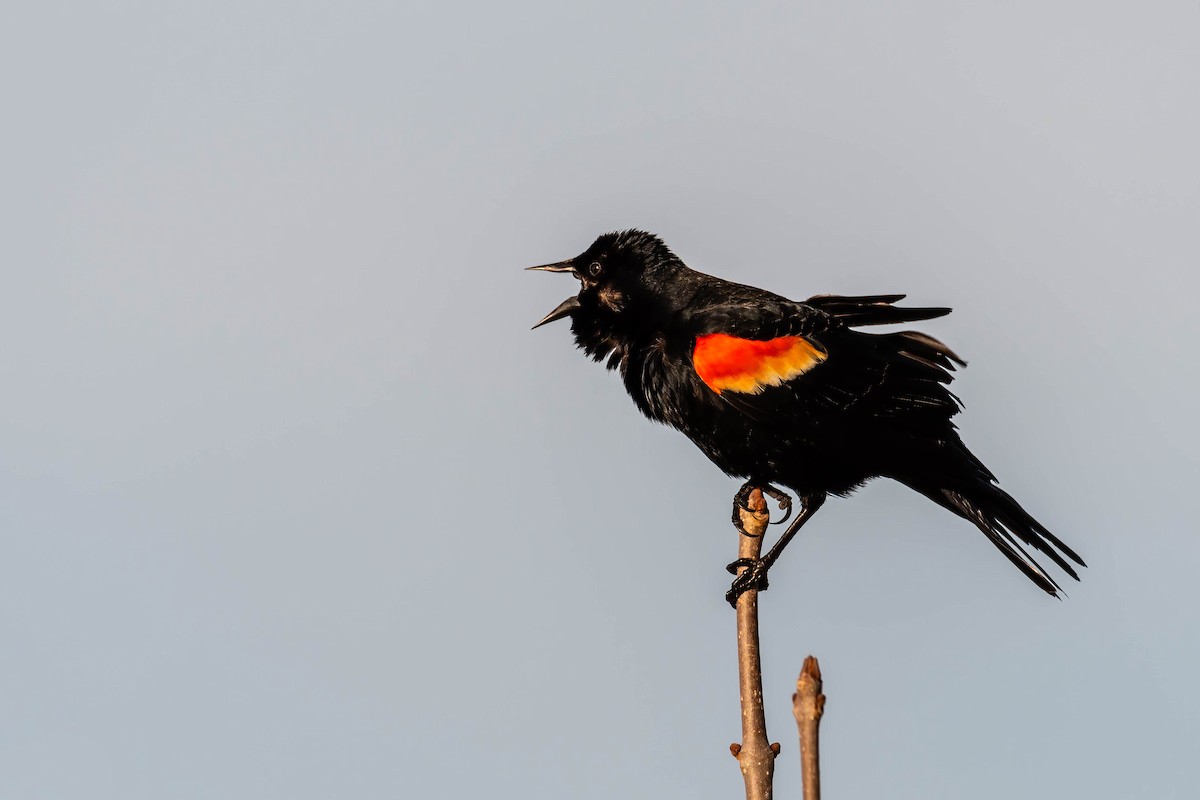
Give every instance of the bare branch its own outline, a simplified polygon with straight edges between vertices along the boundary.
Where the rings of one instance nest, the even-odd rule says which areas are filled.
[[[731,745],[731,751],[738,761],[744,778],[747,800],[767,800],[771,799],[774,760],[779,751],[779,744],[769,744],[766,731],[762,689],[756,590],[748,590],[737,599],[738,658],[742,724],[742,745]],[[756,488],[751,493],[748,500],[749,511],[740,511],[743,528],[752,536],[739,535],[739,559],[756,559],[760,557],[763,540],[769,521],[767,507],[760,490]]]
[[[824,711],[825,697],[822,692],[823,684],[819,664],[816,658],[810,655],[805,660],[797,682],[797,691],[793,696],[793,709],[799,730],[803,792],[803,800],[820,800],[819,739],[819,725]]]

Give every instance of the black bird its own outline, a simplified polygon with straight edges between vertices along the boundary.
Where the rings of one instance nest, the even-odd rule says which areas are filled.
[[[747,479],[734,501],[734,523],[740,528],[738,509],[757,485],[790,514],[791,500],[776,484],[795,491],[802,505],[797,517],[762,559],[729,564],[731,573],[744,566],[726,596],[732,605],[746,589],[767,589],[768,570],[791,539],[831,494],[844,496],[879,475],[897,480],[972,523],[1039,588],[1056,597],[1061,588],[1025,547],[1041,552],[1075,580],[1078,576],[1068,559],[1084,567],[1084,561],[997,485],[994,475],[965,447],[952,420],[962,406],[948,388],[955,366],[966,363],[940,341],[919,332],[863,333],[857,327],[912,322],[944,316],[950,308],[897,308],[904,295],[843,296],[817,295],[802,303],[756,288],[727,281],[689,269],[657,236],[636,229],[603,234],[578,257],[529,269],[573,274],[581,288],[533,327],[569,317],[577,346],[596,361],[618,370],[635,404],[648,417],[683,432],[727,475]]]

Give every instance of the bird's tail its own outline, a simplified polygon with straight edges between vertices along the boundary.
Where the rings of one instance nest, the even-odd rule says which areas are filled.
[[[1087,566],[1079,556],[1020,506],[1017,501],[993,482],[980,478],[965,486],[930,488],[922,486],[912,487],[944,507],[975,524],[994,545],[1035,584],[1056,598],[1063,589],[1032,556],[1029,549],[1041,552],[1072,578],[1079,580],[1078,574],[1068,559],[1081,566]]]
[[[860,342],[870,342],[876,354],[884,354],[889,370],[889,390],[875,394],[877,404],[881,396],[903,404],[906,419],[913,420],[913,408],[933,411],[943,443],[952,443],[950,465],[944,463],[948,451],[942,449],[930,459],[931,465],[940,463],[951,468],[936,471],[944,476],[943,480],[927,477],[920,481],[902,481],[952,512],[972,522],[1025,575],[1046,592],[1056,597],[1063,589],[1031,555],[1029,549],[1042,553],[1076,581],[1080,579],[1070,561],[1086,566],[1080,557],[1020,506],[1017,501],[999,487],[986,467],[959,442],[948,419],[957,411],[957,401],[943,385],[950,382],[955,365],[964,366],[965,362],[939,340],[913,330],[879,336],[862,333]],[[818,295],[805,302],[829,314],[849,328],[912,322],[935,318],[950,313],[949,307],[904,308],[893,305],[906,296],[902,294],[861,296]],[[887,413],[892,407],[885,402],[880,408]]]

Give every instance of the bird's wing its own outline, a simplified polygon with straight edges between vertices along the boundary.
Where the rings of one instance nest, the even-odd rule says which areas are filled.
[[[816,337],[836,324],[832,316],[808,306],[772,296],[755,298],[708,307],[692,321],[696,334],[692,355],[693,367],[700,378],[710,389],[718,394],[728,391],[744,394],[759,394],[768,387],[777,386],[800,376],[825,360],[829,354]]]
[[[706,386],[740,411],[759,420],[784,419],[805,408],[815,413],[845,411],[854,406],[875,416],[922,416],[928,412],[945,421],[959,410],[957,400],[944,385],[951,381],[955,363],[964,364],[950,349],[932,337],[912,331],[878,335],[858,334],[846,328],[930,319],[950,312],[943,308],[899,308],[892,305],[904,295],[849,297],[822,295],[801,304],[772,296],[711,307],[699,318],[691,365]]]

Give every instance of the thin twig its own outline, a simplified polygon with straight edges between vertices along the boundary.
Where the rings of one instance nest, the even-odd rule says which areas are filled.
[[[824,712],[825,697],[822,692],[823,684],[819,664],[816,658],[810,655],[805,660],[797,682],[797,691],[793,696],[793,709],[799,731],[803,793],[804,800],[820,800],[819,737],[819,725]]]
[[[737,602],[738,659],[742,724],[742,745],[732,744],[730,750],[738,760],[744,777],[747,800],[767,800],[771,799],[774,760],[779,751],[779,744],[770,744],[767,737],[763,704],[757,609],[757,590],[743,592]],[[752,536],[739,535],[739,559],[757,559],[760,555],[763,539],[769,520],[767,507],[760,490],[754,489],[747,500],[750,511],[740,511],[743,528]]]

